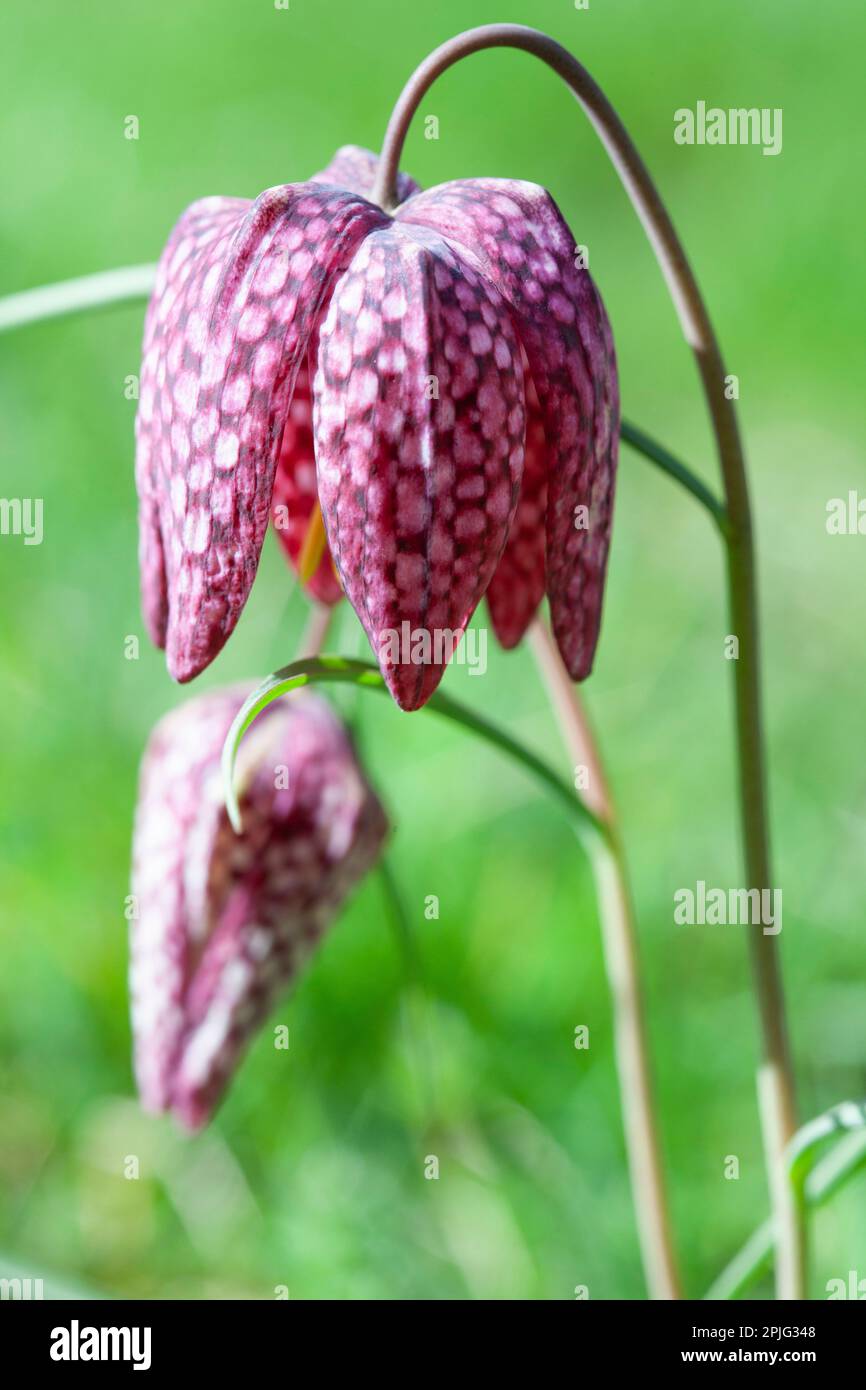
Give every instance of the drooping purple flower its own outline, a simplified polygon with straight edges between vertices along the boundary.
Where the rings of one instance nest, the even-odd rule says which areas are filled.
[[[387,831],[386,817],[357,760],[346,732],[326,702],[306,692],[270,706],[261,714],[242,745],[238,767],[243,833],[233,831],[223,801],[220,760],[223,741],[249,690],[233,688],[191,700],[162,720],[153,732],[142,765],[133,852],[133,900],[137,909],[130,936],[130,977],[136,1077],[144,1106],[152,1110],[171,1110],[184,1126],[194,1129],[207,1122],[250,1039],[310,953],[348,895],[377,858]]]
[[[254,577],[274,490],[274,478],[298,372],[310,370],[318,493],[334,563],[398,703],[407,710],[423,705],[440,679],[449,654],[488,587],[494,627],[507,646],[519,640],[546,586],[557,643],[574,679],[589,674],[597,639],[609,539],[618,435],[618,399],[613,344],[604,309],[557,206],[544,190],[521,181],[480,179],[451,183],[421,194],[406,180],[393,218],[366,200],[374,156],[347,149],[316,181],[269,190],[254,202],[209,198],[187,210],[166,247],[147,321],[138,428],[143,593],[149,628],[178,680],[190,679],[216,656],[238,619]],[[430,639],[433,655],[417,664],[394,657],[392,639],[405,627]],[[523,453],[533,392],[538,402],[527,472]]]

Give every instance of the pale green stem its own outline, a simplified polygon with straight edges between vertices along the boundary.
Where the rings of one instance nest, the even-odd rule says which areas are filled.
[[[728,530],[726,509],[722,503],[692,470],[644,431],[626,420],[622,420],[620,426],[620,439],[655,464],[693,495],[709,512],[724,537]]]
[[[331,630],[336,610],[334,606],[312,601],[309,616],[299,646],[297,655],[299,659],[319,656]]]
[[[0,299],[0,333],[44,320],[57,318],[82,311],[148,299],[153,290],[156,276],[156,265],[140,265],[106,271],[14,294]]]
[[[636,925],[623,846],[616,825],[615,810],[597,744],[577,694],[546,625],[539,618],[533,623],[530,634],[534,652],[574,766],[582,765],[587,771],[587,788],[582,797],[590,809],[608,829],[608,838],[589,841],[587,847],[594,874],[606,970],[610,987],[620,1099],[635,1212],[649,1297],[658,1300],[680,1299],[682,1294],[667,1196],[660,1139],[656,1117],[640,970]]]
[[[222,757],[223,782],[227,809],[232,825],[239,834],[241,827],[240,811],[234,787],[234,769],[238,748],[243,735],[263,709],[275,699],[311,684],[336,683],[368,688],[390,698],[390,693],[378,668],[369,662],[334,656],[321,656],[297,661],[269,676],[247,699],[234,720],[225,741]],[[580,839],[585,843],[593,836],[609,839],[608,827],[574,794],[573,788],[542,759],[503,729],[493,724],[473,709],[450,698],[440,688],[429,698],[424,709],[461,725],[518,761],[540,781],[568,811]]]

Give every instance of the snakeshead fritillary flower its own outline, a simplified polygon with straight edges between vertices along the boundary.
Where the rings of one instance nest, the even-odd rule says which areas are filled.
[[[390,216],[350,189],[313,181],[268,190],[255,201],[207,198],[184,213],[163,255],[147,321],[137,433],[143,591],[148,626],[177,680],[189,680],[212,660],[233,629],[253,582],[272,500],[277,461],[298,373],[307,358],[316,362],[311,395],[318,490],[333,560],[398,703],[407,710],[422,705],[440,680],[448,656],[418,665],[396,661],[386,640],[405,629],[428,636],[433,652],[463,630],[496,573],[510,536],[502,581],[490,592],[494,620],[504,641],[516,642],[534,610],[544,577],[557,642],[574,679],[589,674],[597,638],[610,529],[618,431],[618,399],[613,346],[606,315],[588,273],[575,264],[575,242],[551,197],[537,185],[476,178],[413,194]],[[544,448],[535,447],[521,517],[514,523],[524,470],[527,406],[535,390]]]
[[[130,975],[136,1075],[143,1104],[151,1110],[171,1110],[185,1127],[196,1128],[208,1121],[249,1040],[359,880],[375,862],[387,831],[385,815],[354,755],[348,736],[327,704],[308,693],[268,706],[244,741],[238,765],[244,832],[235,835],[224,808],[219,759],[228,729],[249,691],[244,688],[210,693],[169,714],[154,730],[143,761],[133,849],[133,892],[139,918],[132,923]]]
[[[547,448],[541,409],[524,354],[523,359],[527,417],[523,475],[520,498],[506,547],[486,594],[493,629],[502,646],[509,649],[517,645],[539,607],[545,591],[545,518],[547,494]],[[274,486],[272,513],[277,534],[294,567],[298,569],[311,525],[315,526],[318,503],[310,378],[306,360],[298,371],[292,403],[283,435]],[[370,152],[356,147],[344,147],[324,172],[313,176],[313,182],[336,183],[364,197],[371,196],[379,160]],[[343,594],[326,540],[319,563],[307,581],[307,588],[320,603],[335,604]],[[421,189],[408,175],[398,175],[398,202]]]

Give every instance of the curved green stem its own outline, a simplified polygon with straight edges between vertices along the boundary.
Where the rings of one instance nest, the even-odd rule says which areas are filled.
[[[274,673],[248,697],[232,724],[223,748],[222,765],[226,805],[231,822],[237,832],[241,830],[240,813],[234,790],[234,768],[240,740],[258,715],[271,702],[295,689],[322,682],[335,682],[373,689],[381,694],[390,695],[377,667],[370,663],[336,656],[300,659]],[[437,690],[424,707],[472,731],[525,767],[566,807],[581,838],[595,835],[605,841],[609,839],[609,830],[575,795],[570,785],[541,759],[506,732],[469,708]]]
[[[788,1147],[788,1161],[792,1177],[799,1183],[804,1182],[809,1170],[815,1149],[826,1140],[839,1134],[866,1128],[866,1103],[847,1101],[835,1105],[800,1128]]]
[[[694,273],[656,185],[619,116],[591,75],[571,53],[542,32],[521,25],[500,24],[471,29],[436,48],[412,74],[396,103],[386,131],[373,199],[386,209],[394,207],[397,173],[407,131],[419,104],[437,77],[464,57],[492,47],[516,48],[539,58],[563,79],[593,124],[642,223],[671,294],[687,342],[693,351],[716,441],[724,485],[727,520],[726,541],[730,633],[738,638],[739,656],[732,663],[739,759],[740,809],[747,889],[769,890],[772,886],[766,800],[766,782],[759,667],[759,640],[754,548],[748,484],[736,413],[719,345]],[[785,1148],[796,1129],[795,1088],[777,943],[758,923],[748,934],[762,1039],[762,1056],[758,1074],[758,1091],[766,1165],[777,1234],[777,1297],[797,1300],[806,1294],[805,1226],[785,1166]]]
[[[807,1209],[812,1210],[824,1204],[856,1173],[866,1165],[866,1134],[861,1132],[848,1134],[805,1178],[802,1188],[803,1201]],[[713,1283],[704,1298],[708,1300],[728,1300],[738,1298],[764,1273],[771,1263],[775,1241],[774,1221],[768,1220],[758,1228]],[[805,1133],[811,1126],[806,1126],[800,1133]]]
[[[353,685],[360,689],[372,689],[390,698],[390,693],[377,667],[368,662],[333,656],[303,657],[272,675],[248,697],[231,726],[224,745],[222,759],[224,793],[228,813],[236,832],[241,832],[240,813],[234,790],[234,771],[237,754],[244,733],[270,702],[306,685],[331,682]],[[616,850],[609,826],[576,796],[570,785],[540,758],[505,731],[438,690],[423,707],[458,724],[505,753],[535,777],[564,806],[595,868],[614,862]],[[405,948],[412,991],[417,994],[420,981],[414,948],[391,869],[383,859],[380,870],[395,928]],[[417,1018],[417,1033],[425,1048],[422,1057],[424,1079],[426,1124],[432,1123],[436,1113],[433,1070],[427,1045],[426,1017]]]
[[[638,427],[622,419],[620,426],[620,438],[632,448],[654,463],[694,496],[709,512],[724,537],[727,533],[728,524],[725,506],[691,469],[671,454],[667,449]]]

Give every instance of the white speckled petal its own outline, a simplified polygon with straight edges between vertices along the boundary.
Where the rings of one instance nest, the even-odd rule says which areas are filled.
[[[428,700],[498,563],[515,510],[523,464],[525,418],[522,364],[508,310],[496,289],[437,234],[395,224],[367,236],[335,288],[320,334],[314,397],[314,428],[320,499],[331,550],[346,593],[365,628],[389,688],[402,709],[416,709]]]
[[[512,309],[539,398],[549,450],[546,531],[547,587],[554,633],[570,674],[578,680],[590,672],[598,636],[611,525],[619,432],[619,406],[615,357],[610,325],[590,274],[577,263],[575,240],[552,197],[539,186],[515,180],[475,179],[448,183],[414,196],[396,215],[398,222],[433,228],[455,244],[494,283]]]
[[[149,1109],[171,1109],[184,1126],[197,1129],[211,1116],[249,1041],[357,882],[375,862],[387,830],[384,812],[364,776],[344,729],[325,701],[307,693],[267,707],[246,737],[239,764],[243,834],[235,835],[224,808],[219,762],[224,737],[248,690],[235,689],[202,696],[169,715],[154,731],[143,764],[134,843],[133,892],[138,914],[131,931],[131,986],[136,1075],[143,1102]]]
[[[140,499],[142,593],[147,625],[155,642],[166,647],[169,670],[178,681],[190,680],[209,664],[231,634],[250,591],[268,522],[277,456],[298,369],[335,274],[347,264],[365,233],[387,221],[384,214],[356,195],[330,186],[308,183],[269,189],[252,203],[235,199],[204,199],[186,211],[171,236],[160,262],[156,286],[147,315],[137,428],[137,477]]]

